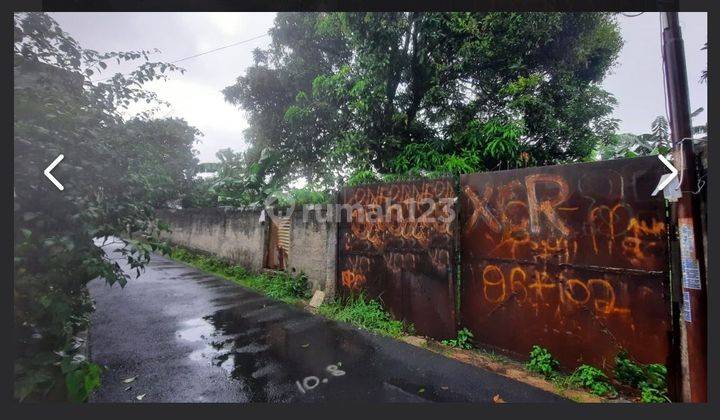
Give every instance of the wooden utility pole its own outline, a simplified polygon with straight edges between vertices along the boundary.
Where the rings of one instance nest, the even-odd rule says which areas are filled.
[[[674,162],[679,171],[680,187],[682,195],[675,204],[676,223],[680,250],[680,267],[674,266],[671,270],[678,270],[682,279],[682,286],[680,328],[681,335],[680,346],[683,402],[707,402],[707,294],[706,271],[704,262],[703,237],[698,201],[695,193],[698,189],[695,156],[693,149],[688,86],[683,41],[677,12],[661,12],[662,25],[663,59],[669,109],[669,113]]]

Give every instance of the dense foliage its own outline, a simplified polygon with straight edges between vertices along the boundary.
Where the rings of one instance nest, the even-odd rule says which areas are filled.
[[[238,207],[271,205],[282,206],[322,203],[328,202],[330,196],[328,190],[311,184],[301,188],[288,187],[287,180],[277,176],[277,168],[281,163],[281,157],[276,153],[264,152],[256,162],[249,161],[247,153],[235,152],[231,149],[222,149],[216,155],[219,162],[201,164],[203,170],[212,173],[208,178],[194,179],[190,184],[186,194],[182,201],[182,206],[186,208],[195,207],[231,206]]]
[[[117,261],[124,259],[138,275],[157,244],[154,239],[162,226],[153,216],[154,206],[178,193],[175,186],[192,175],[194,162],[191,149],[196,132],[180,120],[151,121],[147,112],[126,123],[120,113],[135,102],[158,104],[156,95],[141,88],[145,82],[159,78],[166,72],[178,70],[174,65],[149,61],[148,51],[100,53],[82,48],[44,13],[21,13],[14,16],[14,319],[17,336],[15,368],[15,397],[21,399],[85,400],[91,391],[99,385],[100,370],[79,352],[83,339],[76,334],[87,327],[87,316],[92,307],[85,284],[95,277],[103,277],[108,283],[124,285],[129,278]],[[107,256],[93,238],[107,238],[122,232],[134,232],[149,244],[125,242],[118,256]],[[139,60],[143,62],[129,75],[118,74],[101,82],[92,82],[90,77],[106,69],[108,60],[119,62]],[[61,192],[42,175],[42,170],[61,153],[66,157],[53,173],[65,186]]]
[[[650,133],[646,133],[638,135],[629,133],[617,134],[612,135],[609,141],[598,146],[597,157],[602,160],[661,154],[666,155],[672,150],[672,146],[670,138],[670,129],[667,119],[663,116],[658,116],[650,123]],[[707,124],[692,126],[693,136],[702,135],[707,133]],[[705,110],[701,107],[691,113],[691,118],[695,117]]]
[[[189,183],[181,200],[180,204],[182,208],[199,208],[216,207],[218,204],[218,197],[212,188],[215,182],[214,177],[196,177],[189,181]]]
[[[156,207],[163,207],[169,202],[187,194],[191,190],[198,167],[197,153],[193,148],[200,133],[197,129],[188,125],[184,120],[177,118],[151,119],[134,118],[123,125],[128,142],[123,148],[124,158],[128,160],[128,175],[136,182],[141,185],[147,194],[142,200]]]
[[[640,397],[642,402],[651,403],[656,403],[671,402],[667,396],[667,368],[661,364],[651,364],[645,365],[639,364],[630,359],[627,351],[622,351],[616,356],[615,363],[615,376],[618,381],[623,384],[640,390]]]
[[[272,42],[270,48],[255,51],[255,64],[223,91],[227,100],[247,111],[250,126],[245,135],[250,145],[246,158],[256,163],[271,150],[284,158],[268,172],[282,180],[301,178],[334,186],[338,178],[357,171],[387,173],[417,170],[455,173],[590,159],[597,145],[608,141],[617,124],[609,117],[615,100],[598,86],[617,56],[622,43],[616,22],[610,13],[439,13],[400,12],[394,13],[279,13],[271,30]]]
[[[280,160],[278,154],[265,149],[256,161],[249,161],[244,153],[237,153],[228,148],[219,151],[216,155],[219,160],[217,167],[216,177],[213,184],[212,191],[217,194],[219,204],[231,206],[260,205],[266,197],[276,191],[281,184],[281,179],[272,169],[278,165]]]

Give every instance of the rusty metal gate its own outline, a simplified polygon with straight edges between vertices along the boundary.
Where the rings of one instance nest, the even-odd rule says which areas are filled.
[[[454,264],[455,258],[455,192],[452,179],[431,180],[371,185],[343,189],[335,219],[339,221],[338,262],[338,291],[342,297],[362,292],[371,297],[380,297],[387,309],[396,317],[412,323],[418,333],[438,338],[454,337],[456,333]]]
[[[265,254],[265,268],[280,270],[284,270],[286,267],[289,249],[291,221],[289,217],[277,217],[270,218],[269,235],[267,243],[267,248]]]
[[[462,253],[461,320],[474,334],[477,342],[526,358],[533,344],[546,347],[569,369],[586,362],[609,371],[619,350],[624,348],[636,360],[643,363],[667,363],[670,330],[667,241],[663,195],[650,196],[661,175],[667,171],[656,157],[543,167],[464,175],[461,179],[461,212],[460,229]]]

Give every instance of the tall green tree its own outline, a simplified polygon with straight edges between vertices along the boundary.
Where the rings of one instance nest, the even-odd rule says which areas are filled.
[[[123,124],[126,131],[125,142],[123,148],[125,156],[129,163],[128,172],[133,181],[144,185],[144,191],[148,194],[142,199],[155,207],[165,206],[169,201],[177,199],[185,195],[192,186],[193,179],[199,170],[199,161],[196,156],[198,152],[193,149],[201,133],[182,119],[177,118],[149,119],[135,118]]]
[[[162,226],[154,216],[156,173],[174,177],[189,170],[194,130],[177,121],[147,121],[147,113],[128,123],[121,117],[122,111],[135,102],[158,103],[156,95],[142,87],[145,82],[162,78],[164,72],[179,70],[171,64],[149,61],[149,51],[99,53],[84,49],[45,13],[19,13],[14,15],[14,260],[13,293],[16,348],[14,396],[21,400],[47,399],[84,401],[100,382],[100,368],[78,354],[78,332],[87,327],[89,310],[93,309],[85,286],[92,278],[103,277],[108,283],[124,285],[129,278],[116,261],[123,259],[139,275],[152,250],[157,248],[157,232]],[[118,255],[110,258],[93,239],[102,240],[129,231],[154,242],[150,247],[140,242],[119,239]],[[110,60],[118,62],[142,62],[128,75],[117,74],[102,82],[92,82],[91,77],[105,70]],[[66,157],[53,173],[65,186],[61,192],[43,176],[41,171],[60,154]],[[178,165],[166,167],[162,153],[171,154]]]
[[[258,158],[261,151],[270,148],[284,157],[284,165],[278,168],[283,177],[333,182],[338,175],[359,169],[386,172],[404,171],[411,168],[457,172],[526,164],[542,164],[589,159],[597,144],[607,140],[617,126],[610,114],[615,100],[598,86],[617,56],[622,44],[615,18],[608,13],[436,13],[400,12],[396,13],[279,13],[271,30],[272,42],[270,48],[255,51],[255,64],[223,91],[226,99],[247,111],[250,126],[245,135],[251,146],[247,156]]]
[[[211,191],[216,194],[219,205],[236,206],[261,205],[268,196],[281,189],[281,172],[277,170],[281,158],[278,154],[267,149],[263,150],[259,158],[255,161],[248,158],[247,152],[235,152],[231,149],[224,149],[217,152],[216,156],[219,160],[216,173],[212,184]]]
[[[665,155],[671,152],[672,148],[670,137],[670,129],[667,119],[663,116],[658,116],[650,123],[650,132],[638,135],[630,133],[617,134],[612,136],[609,142],[598,145],[596,157],[600,160],[604,160],[661,154]],[[698,125],[692,127],[693,135],[701,135],[706,133],[707,129],[706,125]],[[704,111],[704,107],[700,107],[690,114],[691,119],[695,117]]]

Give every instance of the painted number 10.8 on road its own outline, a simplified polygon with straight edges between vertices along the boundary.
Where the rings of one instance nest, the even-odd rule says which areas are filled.
[[[317,387],[321,383],[326,383],[330,380],[326,377],[320,378],[316,376],[308,376],[301,380],[303,381],[297,380],[296,383],[297,387],[303,394]],[[332,364],[327,366],[325,370],[330,376],[337,377],[343,376],[347,373],[344,371],[339,369],[340,363],[336,364],[338,365]]]

